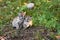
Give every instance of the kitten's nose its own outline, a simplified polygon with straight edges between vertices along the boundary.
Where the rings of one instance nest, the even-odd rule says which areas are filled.
[[[13,27],[13,29],[16,29],[16,27]]]

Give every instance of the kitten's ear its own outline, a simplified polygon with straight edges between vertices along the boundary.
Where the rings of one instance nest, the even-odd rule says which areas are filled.
[[[23,12],[23,15],[26,15],[26,12]]]
[[[26,15],[26,12],[22,12],[25,13]]]
[[[26,12],[19,12],[18,15],[21,16],[21,15],[24,16],[26,15]]]

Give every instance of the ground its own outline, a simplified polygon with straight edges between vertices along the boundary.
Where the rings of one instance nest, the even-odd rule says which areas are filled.
[[[11,28],[5,27],[5,29],[3,31],[5,32],[4,36],[5,36],[8,38],[7,40],[57,40],[56,39],[50,36],[50,34],[55,34],[55,33],[49,31],[47,29],[41,26],[38,26],[38,27],[31,27],[24,30],[21,30],[18,32],[18,30],[15,30],[15,29],[13,30]],[[8,29],[6,30],[6,29]],[[8,31],[7,31],[8,30]],[[9,31],[10,30],[10,31]],[[14,30],[15,30],[15,31]]]

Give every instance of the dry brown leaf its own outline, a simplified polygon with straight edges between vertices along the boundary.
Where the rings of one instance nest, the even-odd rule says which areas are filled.
[[[1,36],[0,35],[0,40],[5,40],[6,38],[7,37]]]
[[[29,25],[32,26],[32,21],[33,20],[29,21]]]
[[[3,0],[0,0],[1,3]]]
[[[60,39],[60,36],[54,36],[58,39]]]

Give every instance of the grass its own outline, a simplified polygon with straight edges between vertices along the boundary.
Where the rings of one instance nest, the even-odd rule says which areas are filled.
[[[52,27],[57,29],[58,30],[58,34],[60,34],[60,0],[0,0],[0,27],[1,29],[0,30],[3,28],[3,25],[10,24],[10,20],[11,22],[15,16],[17,16],[19,11],[22,10],[26,11],[28,13],[26,14],[32,16],[33,22],[33,24],[34,26],[41,25],[45,27],[46,27],[51,30]],[[30,3],[28,2],[33,2],[35,4],[34,8],[30,10],[28,9],[24,9],[24,3]],[[22,8],[22,6],[23,6],[23,7]],[[0,32],[0,33],[1,33],[2,32]]]

